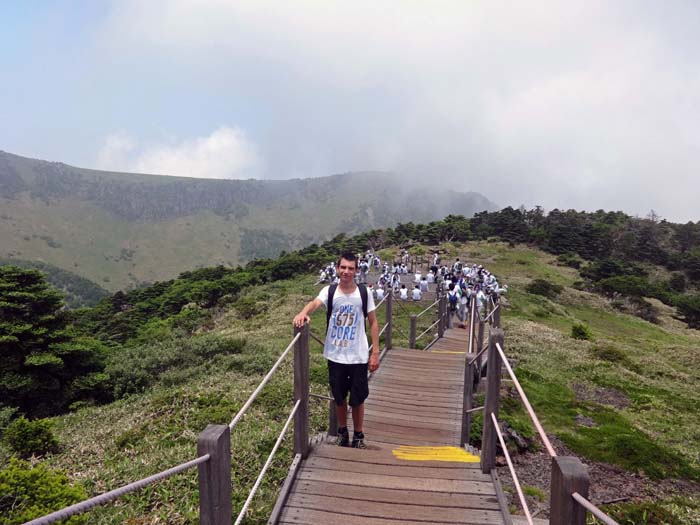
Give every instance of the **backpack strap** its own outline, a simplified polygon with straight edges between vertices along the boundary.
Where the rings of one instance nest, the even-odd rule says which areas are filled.
[[[368,292],[367,288],[365,284],[357,284],[360,292],[362,303],[362,307],[364,318],[366,319],[368,315]]]
[[[333,301],[334,295],[338,285],[336,284],[331,284],[329,287],[327,304],[326,305],[326,310],[327,330],[328,328],[333,307]]]

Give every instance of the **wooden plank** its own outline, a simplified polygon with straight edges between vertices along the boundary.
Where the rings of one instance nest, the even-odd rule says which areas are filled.
[[[445,521],[435,521],[397,520],[393,518],[385,519],[373,517],[358,516],[353,513],[347,514],[341,514],[334,512],[329,512],[313,510],[307,510],[296,507],[288,507],[282,517],[281,524],[307,525],[329,524],[338,522],[341,517],[354,525],[395,525],[399,523],[402,525],[442,525],[450,523]],[[469,522],[474,525],[482,523],[478,521]]]
[[[378,501],[388,503],[403,503],[410,502],[416,505],[428,505],[448,507],[477,508],[488,510],[500,510],[496,495],[482,495],[430,492],[410,490],[400,490],[358,486],[352,488],[352,493],[348,494],[347,488],[341,483],[324,483],[312,481],[300,480],[295,486],[295,493],[304,494],[313,494],[347,498],[352,505],[356,500],[367,501]]]
[[[469,509],[445,507],[435,507],[430,505],[394,504],[379,502],[365,502],[356,504],[352,508],[354,516],[358,515],[367,518],[401,521],[405,519],[424,522],[438,519],[444,523],[475,524],[499,524],[503,522],[499,512],[491,510]],[[346,498],[341,498],[317,495],[294,494],[290,499],[289,506],[290,512],[297,507],[301,512],[314,511],[320,511],[332,513],[347,507]]]
[[[435,414],[439,417],[450,417],[454,415],[461,416],[461,412],[457,403],[442,403],[446,406],[439,406],[430,402],[419,404],[396,399],[388,395],[383,397],[375,393],[375,396],[368,398],[365,404],[366,409],[370,407],[375,407],[379,410],[389,409],[393,412],[407,414],[420,413]]]
[[[407,461],[399,465],[374,464],[349,460],[309,457],[304,467],[339,471],[344,472],[353,472],[371,474],[382,474],[396,476],[405,476],[417,478],[427,478],[480,481],[486,482],[491,481],[491,477],[477,470],[471,469],[428,467],[422,466],[420,461],[416,462]]]
[[[381,429],[382,432],[396,433],[397,435],[404,435],[410,438],[414,437],[420,439],[438,440],[443,439],[451,440],[454,436],[455,432],[459,435],[461,427],[449,427],[445,426],[441,427],[422,428],[405,424],[400,425],[395,422],[385,422],[380,419],[375,420],[371,418],[365,417],[364,426],[370,429]]]
[[[322,445],[314,449],[314,457],[344,460],[349,460],[389,466],[394,465],[401,465],[412,464],[413,462],[397,458],[389,451],[358,450],[346,447],[340,447],[328,444],[329,445]],[[480,471],[480,467],[475,463],[465,463],[437,461],[419,461],[420,466],[445,468],[468,469]]]
[[[398,413],[389,408],[383,409],[374,404],[373,405],[365,407],[365,416],[371,415],[377,417],[388,417],[392,419],[423,424],[433,424],[440,425],[453,424],[457,418],[457,414],[441,417],[431,417],[428,415],[422,415],[423,413],[428,414],[434,414],[434,411],[429,411],[421,412],[415,411],[409,414],[404,414]]]
[[[311,469],[304,466],[298,475],[298,480],[307,480],[331,483],[340,483],[346,485],[348,489],[347,493],[351,494],[351,488],[356,486],[406,490],[417,490],[429,492],[447,492],[463,494],[495,495],[495,488],[491,482],[407,478],[399,476],[383,475],[372,475],[349,472],[340,472],[321,469]]]

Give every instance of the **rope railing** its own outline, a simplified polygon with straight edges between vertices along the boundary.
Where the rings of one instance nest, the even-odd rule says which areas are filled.
[[[279,447],[293,418],[295,415],[301,403],[301,399],[296,401],[296,402],[286,422],[273,447],[271,452],[258,477],[235,522],[235,525],[239,525],[247,512],[248,508],[260,485],[265,474],[269,468],[273,458]]]
[[[297,333],[265,377],[263,379],[259,385],[251,395],[244,405],[239,411],[229,425],[229,429],[233,429],[243,416],[264,386],[265,386],[286,356],[300,337],[302,333]]]
[[[47,525],[70,517],[84,512],[96,506],[112,501],[126,494],[140,489],[148,485],[167,478],[189,469],[207,461],[210,459],[210,455],[206,454],[195,459],[142,479],[128,484],[121,487],[83,501],[36,519],[27,522],[23,525]]]
[[[551,458],[552,457],[556,457],[557,455],[546,434],[525,393],[515,375],[499,343],[496,343],[495,345],[500,357],[518,392],[522,401],[546,448]]]
[[[582,496],[578,492],[574,492],[571,496],[577,502],[589,512],[597,518],[607,525],[619,525],[619,523],[611,518],[588,500]]]
[[[500,303],[497,305],[496,305],[486,317],[484,320],[484,322],[488,322],[489,320],[495,313],[500,307]],[[491,301],[493,302],[492,298]]]
[[[423,310],[420,313],[416,314],[416,318],[419,318],[439,303],[439,299],[437,300],[436,300],[431,304]]]
[[[526,518],[529,525],[533,525],[532,517],[516,473],[499,426],[498,422],[494,414],[491,412],[491,419],[495,429],[497,436],[502,448],[519,498]]]
[[[416,341],[421,338],[421,337],[427,333],[433,328],[440,322],[440,319],[438,319],[419,335],[417,336],[416,337]]]

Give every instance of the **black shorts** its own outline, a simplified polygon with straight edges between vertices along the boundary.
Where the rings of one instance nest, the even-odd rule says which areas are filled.
[[[368,380],[368,363],[356,364],[346,364],[338,363],[328,360],[329,382],[333,397],[337,405],[340,406],[344,404],[349,393],[350,393],[349,404],[354,407],[362,404],[369,395]]]

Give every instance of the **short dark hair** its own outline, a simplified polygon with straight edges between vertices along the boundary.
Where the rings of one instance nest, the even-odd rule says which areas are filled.
[[[340,263],[342,259],[344,259],[350,262],[354,262],[355,264],[355,270],[358,267],[356,254],[348,251],[341,254],[336,264],[336,266],[340,266]]]

